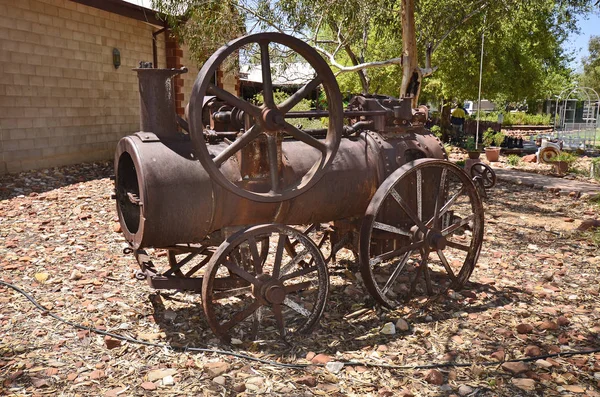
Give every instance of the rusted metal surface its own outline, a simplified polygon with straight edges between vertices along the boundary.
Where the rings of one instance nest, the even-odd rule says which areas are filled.
[[[152,287],[202,291],[204,309],[212,330],[225,341],[237,336],[232,330],[241,326],[242,335],[253,335],[262,325],[283,337],[308,330],[318,321],[324,307],[328,288],[326,263],[335,261],[335,253],[344,246],[360,257],[362,275],[370,293],[385,306],[396,306],[399,296],[406,299],[423,292],[431,294],[441,286],[459,288],[471,274],[481,247],[484,220],[481,199],[469,175],[449,162],[441,142],[422,126],[427,118],[427,109],[410,109],[410,101],[381,96],[356,96],[346,111],[341,110],[341,96],[333,75],[321,57],[305,44],[287,36],[271,33],[239,38],[215,53],[199,74],[185,120],[177,119],[169,80],[181,70],[140,69],[141,131],[119,141],[115,156],[115,170],[117,211],[125,238],[129,242],[141,268],[136,277],[147,280]],[[236,54],[241,45],[256,44],[261,50],[261,67],[270,71],[269,43],[283,44],[300,53],[316,69],[316,77],[280,105],[274,103],[271,76],[263,72],[265,104],[257,107],[210,84],[209,78],[228,55]],[[322,110],[291,112],[291,107],[322,83],[329,101],[328,128],[304,130],[290,124],[285,118],[325,116]],[[143,249],[151,247],[167,249],[167,269],[158,269]],[[390,295],[387,284],[399,284],[409,289]],[[314,225],[302,232],[285,225]],[[314,297],[311,303],[301,301],[305,295]],[[485,169],[474,179],[484,181]],[[271,320],[264,320],[265,312],[273,313]],[[388,265],[392,258],[397,264],[395,269]],[[320,250],[330,253],[325,261]],[[291,284],[282,279],[288,272]],[[304,278],[311,276],[311,288]],[[300,318],[285,320],[289,314]],[[438,276],[445,273],[445,284]],[[188,134],[177,131],[180,125]]]
[[[152,132],[161,139],[166,140],[172,139],[176,137],[178,128],[177,117],[175,106],[174,96],[173,77],[179,74],[187,73],[187,68],[175,69],[159,69],[148,67],[143,67],[134,69],[138,75],[140,99],[140,127],[142,132]]]
[[[435,159],[419,159],[400,167],[383,182],[371,201],[363,219],[359,238],[360,242],[361,272],[368,291],[383,305],[394,307],[418,295],[430,295],[448,288],[460,289],[472,272],[478,257],[483,237],[483,208],[477,191],[471,179],[462,169],[447,161]]]

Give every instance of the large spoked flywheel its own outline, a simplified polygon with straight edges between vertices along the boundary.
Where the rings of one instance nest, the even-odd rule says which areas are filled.
[[[403,166],[390,175],[379,188],[370,203],[361,227],[359,246],[361,271],[367,289],[383,305],[393,308],[415,297],[438,294],[450,288],[459,289],[464,285],[472,273],[482,245],[484,216],[481,199],[470,177],[459,167],[445,160],[429,159],[419,159]]]
[[[334,158],[340,143],[343,130],[343,112],[341,95],[334,75],[324,59],[311,46],[296,38],[278,33],[261,33],[242,37],[230,42],[215,52],[203,66],[194,85],[190,101],[189,123],[191,137],[195,154],[213,180],[237,195],[259,202],[280,202],[297,196],[311,187],[322,177]],[[213,96],[231,106],[244,122],[244,127],[236,139],[218,153],[211,152],[208,147],[202,109],[206,96]],[[262,104],[256,104],[238,97],[215,84],[214,77],[218,71],[238,64],[243,56],[253,59],[255,52],[259,52],[260,66],[262,77]],[[313,93],[319,87],[324,91],[328,111],[327,132],[324,139],[315,137],[294,123],[287,117],[294,107]],[[317,153],[318,160],[302,175],[292,175],[285,171],[285,163],[282,159],[281,142],[286,139],[294,139],[301,142]],[[279,61],[274,61],[275,54],[279,59],[284,58],[293,64],[307,65],[311,71],[303,74],[299,80],[308,81],[299,89],[284,100],[275,95],[273,72],[284,68]],[[269,163],[262,172],[246,172],[243,168],[242,151],[253,145],[264,147],[258,160],[255,155],[252,161]],[[226,172],[228,162],[230,167],[241,169],[238,173]]]

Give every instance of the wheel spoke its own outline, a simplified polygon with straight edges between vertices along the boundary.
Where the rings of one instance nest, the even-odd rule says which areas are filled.
[[[405,236],[411,237],[413,235],[409,232],[403,230],[394,226],[390,225],[380,222],[375,221],[374,223],[373,221],[373,228],[386,231]]]
[[[307,267],[288,274],[280,278],[281,282],[286,281],[294,278],[303,276],[310,273],[318,270],[317,266],[312,266],[314,267]]]
[[[409,292],[406,298],[407,301],[411,299],[413,295],[416,290],[416,286],[419,280],[420,274],[423,270],[423,266],[419,266],[415,275],[414,279],[412,280]]]
[[[308,252],[308,248],[305,248],[305,249],[296,255],[289,263],[285,265],[281,271],[281,275],[284,276],[296,265],[305,257]]]
[[[455,283],[457,282],[457,279],[444,254],[442,250],[437,250],[438,257],[439,257],[451,280]]]
[[[442,203],[445,190],[445,186],[447,173],[447,169],[443,167],[442,172],[440,179],[440,183],[437,187],[436,199],[435,203],[434,216],[434,227],[438,228],[441,227],[441,218],[440,214],[441,204]]]
[[[213,159],[218,168],[221,165],[232,156],[237,152],[243,148],[259,135],[261,131],[260,127],[256,124],[249,129],[245,132],[230,145],[226,148]]]
[[[280,104],[278,107],[282,113],[286,114],[287,113],[304,98],[312,92],[318,85],[322,83],[322,80],[320,76],[318,76],[312,80]]]
[[[254,265],[254,270],[257,275],[263,273],[262,268],[263,262],[262,264],[261,256],[258,251],[258,248],[257,243],[254,237],[250,237],[249,239],[248,237],[248,242],[252,257]]]
[[[313,284],[309,281],[305,281],[307,282],[300,282],[302,283],[288,285],[284,287],[286,293],[292,293],[296,292],[310,288],[311,284]]]
[[[453,248],[458,249],[462,251],[466,251],[467,252],[471,250],[471,248],[472,247],[461,244],[447,240],[446,243],[446,245]]]
[[[284,300],[283,304],[300,314],[306,317],[309,317],[311,313],[310,312],[310,311],[305,308],[288,297],[287,296]]]
[[[269,41],[261,41],[259,43],[261,51],[261,66],[262,70],[263,90],[264,105],[269,108],[273,108],[275,106],[273,96],[273,88],[272,81],[270,60],[269,51]]]
[[[422,209],[422,203],[423,205],[422,198],[423,200],[422,193],[422,171],[421,169],[417,169],[416,174],[417,183],[416,181],[417,197],[417,213],[418,219],[422,221],[423,220]]]
[[[400,195],[393,186],[390,191],[391,195],[394,199],[404,211],[418,227],[421,231],[426,232],[427,230],[426,226],[425,226],[411,208],[408,207]]]
[[[273,278],[278,279],[280,274],[281,265],[283,252],[285,246],[285,242],[287,238],[287,236],[283,234],[280,234],[278,240],[273,266],[273,273],[272,271]]]
[[[232,106],[240,109],[252,116],[259,118],[261,115],[261,110],[257,107],[248,102],[243,100],[223,89],[214,85],[215,84],[209,84],[207,91],[208,94],[214,95],[223,100]]]
[[[232,318],[228,321],[220,325],[221,332],[226,332],[236,325],[240,323],[245,320],[248,316],[252,315],[262,304],[257,300],[255,300],[248,306],[241,311],[234,314]]]
[[[397,256],[404,254],[409,251],[413,251],[424,246],[425,241],[420,241],[399,249],[381,254],[371,259],[370,260],[370,266],[378,265],[377,264]]]
[[[274,316],[276,320],[279,332],[282,338],[285,338],[285,325],[282,310],[282,305],[280,304],[273,304],[272,309]]]
[[[446,228],[446,229],[442,230],[442,235],[445,236],[452,233],[462,227],[466,225],[470,222],[474,220],[474,214],[471,215],[466,218],[462,219],[461,220],[461,221],[451,225]]]
[[[271,184],[271,192],[278,193],[279,189],[279,166],[277,150],[277,137],[271,135],[267,135],[267,151],[269,163]]]
[[[235,288],[233,289],[215,292],[213,294],[213,301],[215,301],[232,297],[249,294],[252,292],[252,288],[249,286],[247,287]]]
[[[438,216],[441,220],[441,217],[445,214],[461,195],[465,192],[466,188],[464,184],[459,191],[452,198],[448,200],[440,210]],[[429,226],[436,219],[435,214],[426,224]]]
[[[426,288],[427,294],[431,296],[432,294],[433,296],[433,289],[431,281],[431,276],[430,274],[428,262],[430,250],[428,247],[427,247],[422,250],[422,255],[421,266],[423,269],[424,277]]]
[[[248,282],[252,284],[257,285],[259,284],[259,281],[252,275],[246,271],[235,264],[229,261],[224,261],[223,264],[231,273],[235,274]]]
[[[413,251],[414,250],[409,250],[411,251],[406,252],[400,261],[399,261],[392,274],[386,283],[381,292],[385,295],[396,280],[398,276],[404,268],[409,258]]]
[[[284,130],[289,134],[295,138],[313,147],[318,150],[322,153],[325,154],[327,150],[327,145],[323,142],[302,131],[296,127],[285,121],[285,126]]]

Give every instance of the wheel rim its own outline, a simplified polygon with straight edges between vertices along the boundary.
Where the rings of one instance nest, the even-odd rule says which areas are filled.
[[[193,88],[190,103],[190,133],[195,153],[202,164],[213,180],[237,195],[260,202],[277,202],[290,199],[297,196],[315,184],[323,175],[335,156],[340,143],[343,126],[343,113],[341,95],[335,77],[322,57],[310,46],[296,38],[278,33],[261,33],[242,37],[232,41],[213,54],[201,69]],[[234,96],[213,85],[210,80],[229,55],[236,53],[242,46],[259,43],[261,51],[261,66],[263,71],[263,83],[264,105],[259,107]],[[210,154],[204,136],[204,124],[202,118],[202,108],[206,95],[214,95],[253,117],[255,123],[223,151],[215,155]],[[303,57],[315,69],[316,77],[283,102],[275,105],[273,95],[273,86],[270,65],[269,47],[271,43],[287,46]],[[244,180],[244,175],[236,176],[237,180],[231,180],[221,172],[220,167],[237,153],[260,136],[266,136],[269,167],[270,191],[257,191]],[[318,86],[322,84],[327,98],[329,114],[329,123],[326,137],[323,141],[313,137],[285,121],[286,114],[302,99]],[[309,170],[306,174],[291,181],[283,181],[278,159],[279,153],[277,145],[284,135],[293,137],[320,152],[320,158]]]
[[[483,185],[485,189],[489,189],[496,185],[496,175],[492,168],[485,164],[481,163],[475,163],[471,168],[471,176],[473,177],[478,176],[482,178]]]
[[[258,336],[266,340],[282,339],[288,340],[296,334],[308,332],[318,321],[325,307],[329,286],[327,269],[320,251],[310,239],[295,229],[280,225],[264,225],[252,227],[234,234],[221,245],[208,265],[202,288],[202,300],[207,320],[213,332],[225,342],[230,342],[232,338],[243,340],[255,340]],[[291,255],[285,248],[286,240],[291,238],[297,242]],[[263,256],[261,252],[267,241],[268,254]]]
[[[367,289],[381,304],[393,308],[417,296],[438,294],[450,288],[459,289],[465,284],[473,270],[479,254],[483,237],[483,209],[479,195],[472,181],[466,173],[457,166],[444,160],[420,159],[405,165],[392,173],[380,187],[370,203],[361,227],[360,242],[361,271]]]

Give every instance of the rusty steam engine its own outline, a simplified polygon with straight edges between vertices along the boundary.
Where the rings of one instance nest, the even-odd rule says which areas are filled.
[[[209,327],[225,341],[275,334],[285,338],[309,330],[317,323],[325,307],[329,288],[328,263],[335,260],[336,252],[345,247],[356,254],[365,288],[382,304],[393,308],[416,296],[437,293],[450,287],[458,289],[467,281],[477,261],[483,237],[483,210],[477,183],[460,168],[448,161],[442,144],[423,125],[426,113],[412,109],[409,100],[373,95],[354,96],[345,110],[333,72],[314,49],[296,38],[276,33],[265,33],[238,38],[217,51],[203,66],[193,88],[185,120],[176,116],[170,79],[185,70],[138,68],[141,108],[141,131],[120,140],[115,155],[117,209],[123,233],[141,268],[136,277],[147,280],[152,287],[199,291]],[[216,70],[246,46],[260,48],[263,104],[255,105],[218,87],[213,80]],[[275,101],[270,53],[283,46],[301,56],[315,71],[309,82],[279,104]],[[327,100],[327,110],[297,111],[293,108],[319,86]],[[327,126],[320,129],[303,129],[298,119],[323,118]],[[165,264],[150,257],[150,250],[167,250]]]

